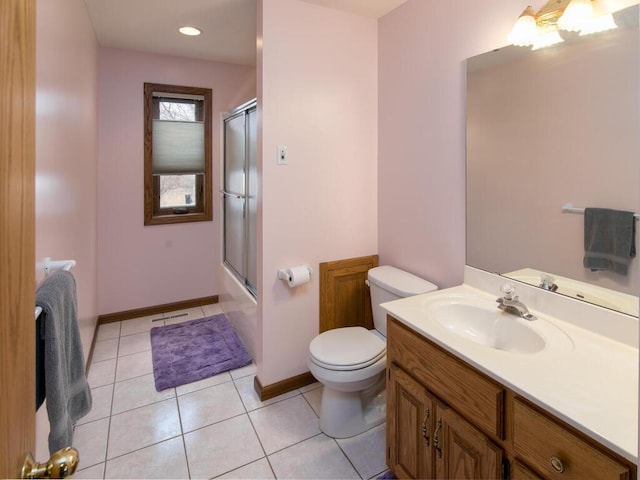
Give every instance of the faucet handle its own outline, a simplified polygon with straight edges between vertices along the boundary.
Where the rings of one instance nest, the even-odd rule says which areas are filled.
[[[543,273],[542,275],[541,273],[541,285],[539,285],[545,287],[549,287],[555,282],[555,278],[552,275]]]
[[[513,300],[514,298],[515,290],[515,286],[508,282],[504,284],[503,284],[500,289],[503,294],[504,294],[504,298],[508,300]]]

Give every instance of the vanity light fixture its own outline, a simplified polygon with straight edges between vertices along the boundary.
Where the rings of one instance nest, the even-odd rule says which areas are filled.
[[[510,43],[516,46],[532,46],[534,40],[537,36],[537,25],[535,17],[535,13],[532,7],[528,6],[522,13],[513,27],[508,37]]]
[[[582,30],[583,26],[593,18],[593,9],[591,0],[572,0],[558,19],[557,24],[560,29],[572,32],[578,32]]]
[[[189,26],[183,26],[178,28],[178,30],[181,34],[189,36],[197,36],[201,34],[202,32],[201,30],[195,27]]]
[[[580,34],[581,36],[600,32],[617,28],[617,26],[611,13],[603,15],[597,17],[593,17],[590,21],[586,22],[585,26],[581,29]]]
[[[532,46],[533,51],[563,42],[564,42],[558,31],[548,31],[550,32],[541,33],[537,34],[536,38]]]
[[[560,35],[560,30],[572,32],[578,32],[582,35],[599,32],[617,27],[610,13],[599,12],[598,17],[594,13],[594,3],[599,0],[550,0],[536,14],[530,5],[525,9],[516,22],[509,35],[508,39],[511,44],[518,46],[531,46],[533,50],[545,47],[564,41]]]

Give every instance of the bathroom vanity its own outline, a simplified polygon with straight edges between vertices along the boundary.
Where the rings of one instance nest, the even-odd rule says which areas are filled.
[[[593,314],[614,323],[607,311],[586,313],[584,304],[554,305],[571,300],[518,285],[523,302],[530,303],[538,319],[531,322],[498,310],[494,299],[501,294],[496,287],[505,279],[468,268],[466,274],[486,283],[487,291],[467,285],[384,304],[388,313],[387,366],[387,464],[398,478],[478,479],[482,478],[601,479],[637,479],[637,346],[637,318],[618,317],[621,323],[613,337],[636,331],[636,338],[629,345],[585,328]],[[460,329],[444,317],[463,312],[474,318],[476,307],[480,315],[490,315],[498,328],[489,334],[480,327],[473,333],[477,338],[463,337]],[[542,339],[542,346],[525,338],[521,330],[503,331],[499,323],[504,320],[508,324],[517,323]],[[562,321],[539,309],[542,305],[561,318],[567,315],[581,318],[575,323]],[[495,344],[491,336],[504,337]],[[588,361],[596,350],[600,357]]]
[[[381,305],[388,314],[387,359],[387,464],[399,478],[451,478],[636,479],[638,455],[638,256],[631,261],[630,274],[623,278],[611,272],[593,272],[583,266],[584,220],[567,202],[640,212],[638,148],[637,127],[638,65],[638,4],[614,13],[617,29],[595,35],[565,35],[565,43],[534,51],[510,45],[467,59],[466,127],[466,261],[464,285]],[[532,322],[499,310],[496,302],[506,281],[514,282],[521,302],[538,318]]]

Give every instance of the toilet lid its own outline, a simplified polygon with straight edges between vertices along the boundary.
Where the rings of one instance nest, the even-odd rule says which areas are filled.
[[[372,332],[362,327],[345,327],[327,331],[314,338],[310,344],[309,351],[314,362],[326,368],[334,370],[353,370],[366,367],[380,360],[386,353],[386,342]]]

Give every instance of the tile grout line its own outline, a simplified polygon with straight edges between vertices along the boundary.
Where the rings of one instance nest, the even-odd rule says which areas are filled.
[[[182,415],[180,407],[179,396],[177,387],[173,387],[174,394],[180,427],[180,435],[182,442],[183,449],[185,462],[187,469],[187,474],[189,479],[191,479],[191,475],[189,459],[186,444],[185,433],[183,424],[182,419]],[[165,327],[167,325],[165,321],[167,318],[170,319],[176,318],[184,316],[189,316],[189,312],[184,312],[184,313],[167,317],[164,317],[165,313],[162,313],[162,320]],[[203,316],[204,314],[203,308],[199,307]],[[160,320],[159,318],[154,321]],[[188,392],[189,394],[194,392]]]
[[[189,459],[186,444],[184,426],[183,428],[182,416],[179,401],[179,397],[177,393],[177,388],[173,388],[175,397],[176,406],[178,414],[181,435],[180,435],[182,442],[183,449],[185,462],[187,469],[187,474],[189,479],[191,479],[191,475]]]
[[[267,454],[253,422],[248,411],[247,415],[258,440],[264,453],[265,453],[265,457],[276,480],[278,478],[272,465],[269,457],[275,454],[283,451],[296,445],[298,445],[318,436],[325,435],[321,431],[317,433],[306,438],[300,440],[280,449],[276,450],[270,454]],[[298,394],[291,396],[270,404],[259,407],[251,411],[254,411],[274,405],[281,402],[295,398],[297,396],[302,396],[305,401],[309,403],[303,393],[297,388]],[[313,411],[317,418],[319,418],[313,407],[309,404],[312,411]],[[360,474],[356,470],[356,473]]]
[[[116,385],[118,383],[148,375],[150,374],[145,374],[119,381],[117,381],[117,369],[120,357],[120,339],[132,335],[146,333],[143,331],[128,335],[122,335],[122,328],[120,328],[120,334],[118,338],[118,343],[115,368],[114,373],[113,385],[108,427],[107,434],[107,439],[104,464],[103,479],[106,479],[107,469],[107,463],[111,460],[122,457],[141,450],[158,444],[176,437],[172,437],[137,449],[135,449],[112,458],[108,458],[109,446],[109,442],[112,419],[114,415],[113,411],[115,395]],[[145,405],[137,407],[117,413],[116,415],[132,411],[136,409],[156,404],[170,399],[165,399]],[[121,357],[126,357],[140,352],[136,352],[128,355],[124,355]],[[174,397],[177,403],[177,396],[174,388]],[[181,434],[182,432],[182,424],[181,426]],[[186,452],[185,454],[185,462],[186,460]],[[146,332],[149,333],[148,329]]]
[[[344,450],[339,443],[336,438],[328,437],[332,439],[347,460],[348,462],[352,467],[358,476],[363,480],[367,480],[360,472],[356,467],[351,459],[348,454]]]
[[[251,418],[247,410],[245,414],[249,422],[264,455],[264,459],[266,460],[273,475],[274,479],[278,478],[272,465],[268,455],[267,454],[265,448],[261,439]],[[234,384],[235,386],[235,381]],[[246,411],[246,406],[245,409]]]
[[[118,339],[118,346],[116,352],[116,361],[114,369],[113,385],[111,402],[109,412],[109,420],[108,425],[105,452],[105,458],[103,474],[103,479],[106,479],[107,473],[107,467],[109,446],[109,442],[111,431],[111,425],[112,421],[114,404],[116,389],[118,365],[120,356],[120,341],[122,337],[122,322],[120,322],[119,334]]]
[[[105,479],[107,474],[107,466],[109,446],[109,441],[111,426],[111,422],[113,414],[113,407],[115,395],[115,389],[117,369],[118,364],[120,343],[122,326],[120,323],[118,342],[116,350],[116,360],[114,368],[111,399],[109,410],[109,420],[108,422],[106,439],[104,457],[104,463],[103,474],[102,478]]]
[[[252,428],[260,446],[264,454],[264,459],[266,460],[270,470],[273,475],[274,479],[278,479],[276,473],[262,441],[258,433],[250,414],[250,412],[242,399],[240,392],[236,383],[236,378],[235,380],[232,376],[232,380],[238,394],[245,410],[245,414]],[[250,411],[252,412],[273,405],[290,398],[294,398],[296,396],[292,396],[269,404],[260,406]],[[299,388],[298,390],[298,394],[301,395]],[[253,462],[260,460],[261,459],[255,460]],[[239,378],[245,378],[244,376]],[[252,375],[255,377],[255,374]]]

